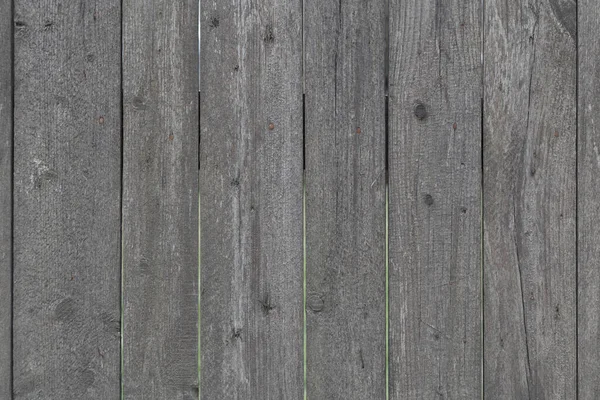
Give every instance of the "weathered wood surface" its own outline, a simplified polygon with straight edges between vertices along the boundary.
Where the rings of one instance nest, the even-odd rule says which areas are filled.
[[[203,399],[233,399],[264,400],[301,399],[303,390],[302,354],[303,308],[302,195],[302,5],[300,0],[225,1],[202,3],[201,28],[202,52],[200,185],[202,238],[201,246],[201,382]]]
[[[46,1],[42,6],[35,0],[15,0],[14,5],[14,260],[14,399],[117,399],[120,392],[120,194],[121,190],[120,23],[120,0],[74,2]]]
[[[125,0],[123,4],[123,99],[124,103],[123,168],[123,389],[125,399],[194,399],[198,398],[198,209],[198,2],[190,0],[170,2],[159,0]]]
[[[390,0],[389,155],[389,369],[390,399],[448,398],[475,399],[481,395],[481,324],[480,320],[481,220],[481,39],[481,2],[418,0]]]
[[[385,399],[385,295],[385,199],[386,195],[385,134],[385,93],[387,25],[386,2],[382,0],[365,1],[309,0],[304,3],[305,116],[306,194],[306,316],[307,398],[312,399]]]
[[[13,139],[12,124],[12,28],[12,0],[0,0],[0,53],[2,57],[0,61],[0,400],[11,400],[12,386],[11,368],[12,362],[11,336],[12,330],[12,143]]]
[[[600,118],[598,114],[600,110],[600,43],[598,39],[600,32],[600,9],[597,2],[588,0],[579,0],[578,5],[578,95],[578,178],[577,182],[578,198],[578,323],[578,395],[580,400],[594,400],[600,398],[600,346],[600,269],[600,124]]]
[[[484,219],[485,223],[484,304],[484,394],[486,399],[576,399],[576,84],[576,7],[574,1],[520,1],[488,0],[485,9],[484,77]]]

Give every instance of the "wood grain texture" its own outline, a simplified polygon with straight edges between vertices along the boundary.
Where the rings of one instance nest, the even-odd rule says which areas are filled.
[[[125,399],[162,399],[185,400],[198,398],[198,185],[198,2],[194,0],[171,1],[157,0],[125,0],[123,4],[123,97],[124,101],[123,174],[123,389]]]
[[[115,399],[119,397],[120,345],[120,196],[121,189],[120,1],[79,1],[75,2],[14,0],[15,87],[14,99],[14,399]]]
[[[385,295],[385,199],[386,195],[385,118],[386,103],[385,92],[387,34],[387,3],[383,0],[364,1],[360,0],[310,0],[304,2],[304,21],[306,176],[306,232],[307,398],[315,399],[385,399]]]
[[[301,399],[303,391],[302,350],[303,314],[302,133],[302,9],[300,0],[233,0],[202,3],[201,34],[202,39],[200,192],[201,202],[201,395],[203,399],[278,400]]]
[[[578,5],[578,130],[578,178],[577,182],[578,202],[578,348],[578,395],[580,400],[594,400],[600,398],[600,349],[598,345],[600,341],[600,259],[600,149],[600,121],[598,114],[600,107],[600,44],[597,39],[600,32],[600,10],[597,3],[589,0],[579,0]]]
[[[569,399],[576,398],[576,178],[576,7],[574,1],[541,0],[537,2],[488,0],[485,9],[484,71],[485,75],[484,102],[484,258],[484,327],[484,377],[485,397],[489,399]]]
[[[0,61],[0,400],[8,400],[12,398],[12,380],[11,376],[12,354],[11,342],[12,326],[12,145],[13,141],[12,122],[12,9],[12,0],[0,0],[0,53],[2,57]]]
[[[419,399],[424,398],[475,399],[481,396],[481,324],[480,320],[481,220],[481,39],[481,2],[418,0],[403,1],[390,0],[389,175],[389,392],[390,399]]]

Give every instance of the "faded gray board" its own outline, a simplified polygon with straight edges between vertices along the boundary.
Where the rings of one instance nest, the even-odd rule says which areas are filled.
[[[12,361],[11,348],[12,318],[12,218],[12,143],[13,139],[12,124],[12,19],[12,0],[0,0],[0,53],[2,57],[0,61],[0,400],[8,400],[12,398],[11,366]]]
[[[74,2],[15,0],[14,5],[14,273],[14,399],[115,399],[119,397],[120,361],[120,195],[121,190],[120,1],[110,0],[99,2],[86,1]]]
[[[576,9],[574,1],[541,0],[534,3],[523,1],[487,0],[485,10],[484,68],[485,72],[484,107],[484,219],[485,223],[484,304],[484,394],[487,399],[576,399],[576,100]]]
[[[481,397],[481,323],[480,319],[481,239],[481,8],[480,2],[420,0],[390,0],[389,161],[389,399],[417,399],[426,398],[475,399]]]
[[[307,395],[309,399],[385,399],[386,326],[385,317],[386,278],[385,271],[385,208],[386,194],[385,135],[385,92],[387,33],[387,2],[383,0],[363,1],[309,0],[304,2],[304,57],[305,67],[306,205],[307,363]]]
[[[123,4],[123,99],[124,103],[123,164],[123,389],[125,399],[162,399],[185,400],[198,398],[198,168],[198,1],[125,0]]]
[[[302,398],[303,388],[302,353],[303,312],[302,135],[302,5],[300,0],[236,0],[203,2],[201,20],[202,40],[200,188],[201,208],[201,395],[203,399],[294,400]]]
[[[577,184],[578,196],[578,351],[578,395],[580,400],[594,400],[600,398],[600,330],[600,181],[600,120],[597,115],[600,108],[600,43],[598,39],[600,32],[600,9],[597,2],[588,0],[579,0],[578,38],[578,95],[578,180]]]

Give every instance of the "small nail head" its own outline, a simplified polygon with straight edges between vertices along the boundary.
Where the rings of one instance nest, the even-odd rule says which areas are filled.
[[[323,310],[324,306],[324,301],[322,297],[318,295],[312,294],[314,295],[309,295],[307,299],[307,304],[308,308],[314,312],[320,312]]]
[[[274,130],[275,126],[274,123],[270,123],[268,127],[270,131],[271,130]]]
[[[100,125],[101,124],[104,124],[104,117],[102,116],[100,116],[98,121]]]
[[[416,117],[420,120],[423,120],[427,115],[427,111],[425,105],[421,103],[420,103],[418,104],[417,104],[414,110],[414,113]]]
[[[361,128],[359,127],[357,127],[356,132],[358,134],[362,133],[361,132]]]

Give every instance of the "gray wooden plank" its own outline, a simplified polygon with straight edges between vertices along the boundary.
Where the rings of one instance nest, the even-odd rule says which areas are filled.
[[[600,259],[600,182],[600,156],[599,152],[600,138],[600,128],[598,114],[600,103],[600,44],[597,39],[600,32],[600,10],[596,1],[580,0],[578,4],[578,132],[578,171],[577,186],[578,200],[578,247],[577,251],[578,271],[578,296],[577,300],[578,312],[578,344],[578,395],[580,400],[594,400],[600,398],[600,349],[598,345],[600,341]]]
[[[123,167],[123,391],[125,399],[197,399],[198,393],[198,209],[198,1],[124,0],[123,5],[123,100],[124,104]]]
[[[11,376],[12,354],[11,345],[12,323],[12,144],[13,140],[12,121],[12,0],[0,0],[0,52],[3,56],[0,62],[0,400],[8,400],[12,398],[12,381]]]
[[[481,323],[480,319],[481,233],[481,2],[421,0],[390,0],[389,162],[389,399],[447,398],[474,399],[481,397]]]
[[[305,119],[306,189],[306,336],[307,398],[312,399],[384,399],[386,391],[385,301],[386,297],[385,253],[386,149],[386,95],[385,91],[387,36],[387,1],[340,0],[310,0],[304,2]]]
[[[202,53],[201,58],[201,152],[200,157],[201,243],[201,395],[203,399],[233,399],[264,400],[301,399],[303,390],[302,351],[303,314],[302,135],[302,9],[300,0],[234,0],[202,3],[201,22]]]
[[[485,397],[491,399],[576,399],[576,96],[576,5],[574,1],[543,0],[535,2],[522,1],[487,0],[484,19],[485,30],[484,59],[485,86],[484,91],[484,255],[485,259],[484,274],[484,377]]]
[[[14,9],[14,265],[14,399],[114,399],[119,397],[120,349],[120,203],[121,180],[120,33],[120,1],[111,0],[99,2],[86,1],[68,2],[57,1],[15,0]]]

